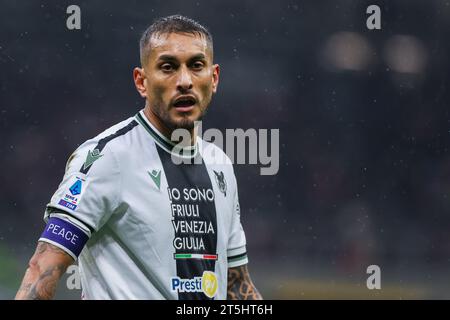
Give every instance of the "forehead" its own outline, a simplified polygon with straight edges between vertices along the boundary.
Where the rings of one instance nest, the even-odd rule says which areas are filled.
[[[150,59],[158,59],[159,56],[164,55],[180,56],[191,55],[202,53],[209,58],[211,51],[207,42],[206,37],[197,34],[181,33],[170,33],[166,34],[154,34],[150,40]]]

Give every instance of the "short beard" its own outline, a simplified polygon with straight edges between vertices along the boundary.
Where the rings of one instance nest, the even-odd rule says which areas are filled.
[[[182,120],[175,123],[173,123],[173,129],[185,129],[191,131],[194,127],[194,122],[190,120],[186,119],[183,118]]]
[[[193,121],[185,117],[178,121],[173,121],[170,116],[168,111],[164,109],[156,107],[152,108],[154,113],[158,116],[164,125],[171,130],[181,129],[185,129],[190,131],[194,129],[195,125],[195,122],[200,121],[201,121],[206,113],[206,109],[202,111],[201,111],[200,115],[197,119]]]

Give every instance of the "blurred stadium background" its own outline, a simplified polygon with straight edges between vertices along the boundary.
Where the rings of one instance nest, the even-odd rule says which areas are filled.
[[[178,13],[197,19],[210,28],[215,40],[215,59],[222,67],[220,87],[203,125],[207,128],[280,128],[280,170],[276,176],[259,176],[259,165],[236,165],[242,211],[242,221],[247,233],[251,272],[264,297],[278,299],[347,299],[351,298],[426,299],[450,299],[450,130],[448,76],[450,68],[450,0],[340,1],[135,1],[118,2],[96,1],[24,1],[0,0],[0,164],[2,169],[0,189],[0,299],[13,298],[44,225],[42,219],[44,207],[62,178],[66,159],[80,143],[120,120],[136,113],[143,105],[134,88],[131,71],[139,63],[138,40],[141,32],[156,17]],[[382,30],[369,31],[366,27],[366,7],[371,4],[380,5],[382,13]],[[69,32],[66,27],[66,7],[72,4],[81,6],[82,30]],[[382,290],[366,289],[366,268],[373,263],[381,267]],[[68,290],[63,280],[58,295],[59,299],[80,298],[79,290]]]

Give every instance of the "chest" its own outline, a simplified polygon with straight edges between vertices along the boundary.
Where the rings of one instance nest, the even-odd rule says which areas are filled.
[[[141,239],[146,245],[150,245],[158,251],[160,255],[169,253],[174,256],[181,256],[191,254],[213,256],[219,251],[225,250],[230,229],[233,206],[232,196],[226,189],[226,178],[223,172],[218,173],[218,179],[213,168],[207,167],[204,163],[198,164],[185,164],[177,165],[172,162],[169,154],[161,153],[158,158],[130,163],[122,182],[122,200],[125,213],[116,220],[117,231],[124,237],[136,237]]]

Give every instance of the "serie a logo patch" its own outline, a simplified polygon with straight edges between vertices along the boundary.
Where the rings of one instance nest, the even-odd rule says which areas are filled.
[[[58,204],[72,210],[76,209],[79,203],[83,189],[85,186],[85,180],[77,176],[72,179],[74,180],[70,185],[68,189],[65,193],[63,198],[59,200]]]

